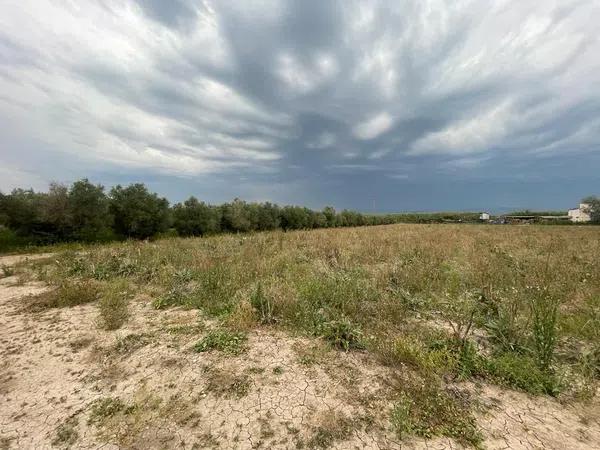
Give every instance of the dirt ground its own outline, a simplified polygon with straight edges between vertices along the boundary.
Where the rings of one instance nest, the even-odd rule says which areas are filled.
[[[249,335],[248,351],[238,356],[191,351],[194,343],[214,324],[194,311],[180,309],[154,310],[147,298],[136,297],[130,306],[130,320],[118,331],[101,331],[96,325],[98,311],[94,304],[37,312],[23,312],[24,298],[49,289],[40,282],[18,283],[17,277],[0,278],[0,449],[49,448],[224,448],[391,448],[461,448],[457,443],[447,438],[399,440],[388,423],[392,403],[387,395],[391,369],[381,367],[365,353],[328,351],[318,340],[290,336],[267,328]],[[600,411],[598,406],[565,405],[549,397],[534,397],[488,385],[459,385],[479,398],[476,415],[488,449],[523,448],[587,449],[600,448]],[[25,257],[0,257],[0,264],[12,265]]]

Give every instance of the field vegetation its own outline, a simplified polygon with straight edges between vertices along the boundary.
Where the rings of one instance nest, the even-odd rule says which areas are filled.
[[[600,374],[600,235],[595,227],[504,226],[452,225],[394,225],[374,227],[285,232],[281,231],[196,238],[169,238],[154,242],[131,241],[71,249],[33,264],[35,277],[57,288],[30,300],[29,308],[60,308],[81,303],[98,302],[98,328],[117,329],[128,321],[128,303],[133,296],[146,298],[153,308],[167,311],[174,307],[197,310],[217,325],[194,344],[195,352],[218,352],[231,357],[247,351],[247,334],[259,330],[315,338],[335,352],[364,352],[395,373],[387,395],[390,402],[389,423],[399,438],[448,436],[465,445],[481,446],[482,437],[472,412],[477,401],[455,387],[463,382],[488,383],[535,395],[556,397],[565,401],[594,401]],[[303,350],[306,364],[316,364],[322,356]],[[98,404],[98,418],[117,407]],[[60,439],[71,439],[65,427]],[[119,415],[127,409],[118,404]],[[172,333],[187,332],[184,326]]]

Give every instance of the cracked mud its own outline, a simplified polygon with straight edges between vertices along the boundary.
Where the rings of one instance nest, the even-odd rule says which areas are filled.
[[[39,281],[16,285],[15,276],[0,279],[0,347],[2,355],[0,369],[0,449],[47,448],[226,448],[461,448],[456,442],[446,438],[399,440],[389,425],[389,414],[392,404],[387,394],[391,369],[381,367],[367,355],[359,352],[339,352],[326,349],[318,340],[296,337],[267,328],[249,333],[247,353],[231,357],[218,352],[195,353],[191,347],[214,325],[194,311],[180,309],[154,310],[146,299],[137,298],[130,303],[130,320],[120,331],[103,331],[96,328],[97,308],[92,304],[33,313],[20,308],[25,297],[48,289]],[[467,385],[463,387],[475,392],[481,405],[476,414],[486,448],[600,448],[600,413],[597,406],[564,405],[551,398],[536,397],[488,385]]]

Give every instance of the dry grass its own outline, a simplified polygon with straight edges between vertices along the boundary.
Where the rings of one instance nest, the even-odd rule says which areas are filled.
[[[399,434],[446,435],[476,446],[480,438],[463,399],[448,390],[449,383],[462,379],[481,379],[537,394],[558,395],[563,392],[593,396],[600,371],[600,234],[597,227],[440,225],[393,225],[378,227],[230,235],[199,239],[167,239],[153,243],[131,242],[92,247],[84,253],[65,253],[43,269],[46,279],[57,282],[72,279],[104,285],[99,306],[105,322],[115,316],[114,329],[126,320],[129,291],[153,292],[153,305],[160,309],[176,306],[200,309],[204,315],[215,318],[227,332],[211,332],[196,345],[199,352],[214,349],[240,354],[245,334],[255,327],[273,327],[297,334],[320,337],[334,350],[370,352],[386,365],[405,368],[412,381],[395,390],[396,406],[390,416]],[[299,356],[307,365],[318,364],[327,352],[303,350]],[[423,393],[422,381],[426,380],[433,389]]]

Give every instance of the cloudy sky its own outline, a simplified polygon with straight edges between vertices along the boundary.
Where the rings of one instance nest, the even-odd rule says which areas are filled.
[[[44,189],[51,180],[68,182],[84,176],[108,186],[140,180],[175,202],[193,194],[208,202],[222,202],[237,197],[319,207],[329,204],[362,210],[393,211],[454,209],[563,208],[576,204],[582,196],[600,192],[600,0],[363,1],[343,0],[203,0],[0,0],[0,190],[7,191],[16,186]]]

